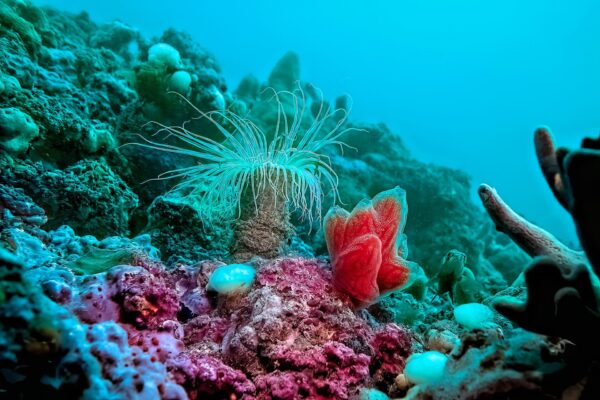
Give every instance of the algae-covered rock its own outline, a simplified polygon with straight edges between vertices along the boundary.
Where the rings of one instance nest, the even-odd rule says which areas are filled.
[[[96,70],[83,72],[79,70],[86,58],[74,51],[44,51],[44,64],[39,64],[27,56],[14,53],[0,45],[0,70],[4,77],[9,77],[19,83],[19,88],[11,87],[12,95],[0,98],[0,105],[6,109],[18,109],[27,115],[40,130],[34,134],[27,130],[23,130],[19,137],[26,138],[29,142],[33,136],[39,136],[31,147],[32,158],[44,160],[63,166],[81,159],[92,153],[108,154],[115,151],[116,137],[114,129],[120,119],[118,115],[126,111],[128,106],[137,100],[137,95],[118,77],[100,73]],[[102,65],[100,54],[93,54],[94,63]],[[26,149],[26,145],[20,144],[20,150]]]
[[[227,255],[232,236],[232,231],[225,221],[210,220],[206,219],[206,214],[201,211],[202,205],[192,196],[185,196],[175,192],[156,198],[148,210],[148,224],[145,230],[151,234],[153,243],[159,248],[165,260],[169,259],[176,260],[185,260],[193,262],[212,257],[223,258]]]
[[[143,39],[137,29],[120,21],[114,21],[110,23],[100,25],[93,33],[90,39],[90,45],[95,48],[102,47],[109,49],[113,51],[127,60],[134,60],[140,51],[139,47]]]
[[[48,218],[47,228],[52,229],[67,223],[80,234],[91,234],[102,237],[117,234],[127,234],[129,230],[129,218],[132,211],[138,204],[138,198],[121,178],[102,160],[98,161],[86,160],[77,163],[63,170],[45,168],[39,163],[23,163],[4,170],[0,178],[7,183],[24,188],[26,193],[35,199],[44,209]]]
[[[10,41],[11,45],[18,49],[20,47],[24,49],[34,56],[41,48],[42,40],[33,23],[27,20],[23,12],[28,5],[27,3],[16,1],[0,2],[0,37],[7,37]]]
[[[11,107],[0,109],[0,147],[6,151],[19,154],[25,152],[29,147],[30,142],[36,138],[39,134],[39,128],[28,114],[16,108]]]
[[[99,237],[116,234],[127,234],[129,230],[128,222],[130,213],[138,204],[138,198],[118,175],[113,172],[108,165],[99,161],[82,161],[62,171],[46,171],[38,177],[39,186],[31,189],[37,198],[45,199],[40,204],[47,210],[49,218],[48,227],[56,227],[67,222],[80,234],[93,234]]]
[[[134,255],[129,251],[124,249],[114,250],[110,249],[92,248],[90,251],[69,264],[68,266],[74,273],[82,275],[85,274],[94,274],[104,272],[114,266],[122,264],[127,264],[133,261]]]
[[[402,325],[411,326],[415,326],[423,322],[427,311],[426,307],[423,303],[416,300],[411,294],[407,293],[398,292],[386,297],[381,298],[378,303],[370,307],[369,311],[381,321],[387,321],[396,323]]]
[[[474,400],[483,398],[500,400],[509,398],[530,399],[554,399],[561,398],[561,393],[574,383],[573,374],[577,368],[568,368],[565,362],[565,355],[564,343],[554,343],[542,337],[522,331],[516,331],[508,339],[502,339],[486,334],[481,331],[477,331],[464,337],[461,346],[451,353],[441,378],[435,382],[429,382],[418,385],[410,390],[406,399],[424,399],[433,398],[441,400],[457,399]]]
[[[47,218],[43,209],[36,204],[30,197],[26,195],[22,189],[0,184],[0,226],[16,226],[22,229],[33,226],[39,227],[43,225],[47,222]]]

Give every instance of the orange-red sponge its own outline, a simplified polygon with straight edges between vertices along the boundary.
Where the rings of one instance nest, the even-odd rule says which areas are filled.
[[[357,307],[363,307],[375,301],[382,294],[399,288],[407,282],[409,271],[408,262],[401,257],[406,251],[399,245],[405,242],[402,234],[406,221],[406,195],[403,189],[398,187],[378,194],[371,200],[362,200],[351,213],[339,207],[332,208],[326,216],[324,222],[325,235],[332,266],[334,286],[351,297]]]

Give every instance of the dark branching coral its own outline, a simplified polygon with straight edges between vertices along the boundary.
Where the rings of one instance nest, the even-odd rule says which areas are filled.
[[[552,191],[560,203],[572,215],[585,254],[568,248],[552,235],[516,214],[499,196],[493,189],[486,185],[480,186],[479,193],[485,207],[499,230],[508,235],[531,256],[540,257],[524,271],[528,292],[528,301],[524,304],[517,304],[513,301],[498,301],[495,306],[497,310],[522,327],[535,332],[568,339],[589,356],[596,358],[600,355],[598,340],[600,336],[600,315],[597,298],[597,276],[600,272],[600,193],[597,189],[600,179],[600,140],[584,140],[581,149],[571,151],[564,149],[555,149],[550,132],[543,127],[535,131],[535,147],[541,169]],[[589,267],[588,258],[593,270]]]

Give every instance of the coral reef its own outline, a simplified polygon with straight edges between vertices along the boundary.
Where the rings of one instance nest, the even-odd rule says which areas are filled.
[[[598,180],[600,140],[586,139],[579,150],[555,149],[547,129],[538,130],[535,139],[539,162],[553,193],[575,220],[584,251],[572,250],[513,212],[491,188],[482,185],[479,192],[492,222],[470,199],[471,184],[466,173],[415,160],[398,135],[383,125],[347,120],[353,104],[345,94],[330,102],[312,83],[302,81],[299,55],[289,51],[277,62],[265,83],[250,75],[231,93],[215,59],[186,33],[171,28],[152,40],[122,21],[97,24],[85,13],[74,15],[17,0],[0,1],[0,398],[181,399],[407,399],[598,398],[599,302]],[[358,204],[351,214],[336,207],[321,221],[321,211],[340,204]]]

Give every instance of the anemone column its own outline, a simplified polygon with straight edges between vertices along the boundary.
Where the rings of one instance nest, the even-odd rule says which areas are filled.
[[[290,215],[288,206],[283,192],[267,184],[267,187],[255,196],[248,189],[242,197],[240,218],[235,227],[234,238],[235,242],[233,252],[234,258],[238,261],[247,261],[254,256],[259,256],[266,259],[274,258],[278,256],[290,237],[293,228],[290,222]]]

